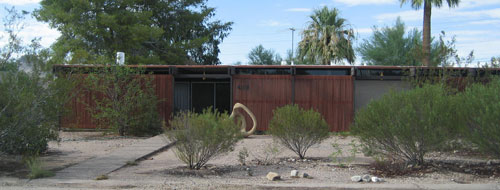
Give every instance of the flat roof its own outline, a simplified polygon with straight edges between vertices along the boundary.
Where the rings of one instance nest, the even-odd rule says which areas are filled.
[[[354,66],[350,65],[346,66],[330,65],[126,65],[127,67],[136,68],[145,68],[147,72],[151,72],[155,74],[170,74],[179,77],[185,77],[190,78],[203,77],[210,75],[213,77],[226,78],[232,75],[334,75],[341,76],[352,75],[359,79],[376,79],[380,78],[397,80],[404,76],[409,76],[408,71],[413,75],[436,75],[428,71],[438,70],[454,71],[459,72],[452,75],[456,77],[473,76],[480,76],[484,75],[486,70],[495,75],[500,75],[500,68],[481,68],[459,67],[434,67],[412,66]],[[95,69],[109,67],[106,65],[53,65],[54,72],[76,72],[87,73]]]

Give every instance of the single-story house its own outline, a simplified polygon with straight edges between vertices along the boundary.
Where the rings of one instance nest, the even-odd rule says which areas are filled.
[[[385,66],[325,66],[311,65],[289,66],[231,66],[221,65],[217,66],[151,65],[128,67],[144,67],[147,71],[153,73],[156,93],[158,97],[165,100],[159,106],[160,115],[166,122],[174,113],[184,110],[199,110],[211,106],[221,111],[231,111],[233,105],[238,102],[247,106],[256,115],[258,131],[266,131],[275,108],[289,104],[297,104],[305,108],[313,108],[321,113],[329,125],[331,131],[347,131],[353,120],[355,112],[365,106],[372,100],[380,97],[391,89],[398,90],[411,88],[406,79],[419,76],[429,76],[432,70],[449,70],[454,71],[454,77],[463,78],[468,76],[475,77],[484,74],[484,70],[479,68],[437,68],[415,67]],[[82,94],[79,102],[75,99],[71,101],[72,113],[61,119],[62,128],[71,128],[92,129],[96,127],[81,100],[90,101],[90,94]],[[100,66],[88,65],[55,65],[53,71],[64,73],[81,70],[85,68],[96,68]],[[492,70],[495,75],[499,70]]]

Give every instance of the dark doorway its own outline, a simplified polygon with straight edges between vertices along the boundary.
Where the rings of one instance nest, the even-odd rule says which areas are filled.
[[[192,102],[192,110],[198,113],[202,112],[202,110],[207,108],[211,106],[214,108],[216,104],[215,99],[215,93],[214,83],[192,83],[192,94],[191,98]]]
[[[205,109],[211,107],[215,110],[216,109],[220,112],[229,112],[231,107],[231,94],[230,83],[225,81],[203,81],[191,80],[187,81],[181,81],[175,82],[174,91],[174,112],[184,111],[191,110],[195,112],[200,113]]]

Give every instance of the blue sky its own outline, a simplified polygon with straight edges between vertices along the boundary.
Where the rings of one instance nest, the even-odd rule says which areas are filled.
[[[230,64],[240,61],[244,63],[248,61],[247,56],[251,49],[260,44],[269,49],[273,49],[283,57],[287,56],[286,51],[292,48],[292,33],[289,28],[296,28],[294,39],[294,46],[296,47],[301,37],[301,32],[307,25],[313,10],[325,6],[338,8],[341,12],[341,16],[347,19],[351,25],[357,32],[357,44],[371,35],[373,26],[392,26],[399,15],[409,28],[421,28],[422,22],[422,10],[414,10],[408,5],[400,6],[399,0],[209,0],[208,5],[216,8],[215,19],[234,22],[233,29],[220,47],[221,51],[220,58],[223,64]],[[500,0],[461,0],[459,7],[450,9],[445,5],[441,8],[433,8],[432,23],[432,34],[436,36],[444,30],[448,37],[455,36],[457,41],[456,45],[460,56],[466,56],[470,51],[474,50],[476,61],[489,61],[492,56],[500,56],[500,15]],[[42,44],[47,47],[58,37],[58,32],[49,28],[47,24],[37,22],[33,19],[28,19],[25,30],[20,34],[26,41],[37,36],[42,37]],[[37,7],[39,0],[0,0],[0,6],[15,6],[20,10],[31,11]],[[5,16],[5,11],[0,11],[0,17]],[[357,63],[361,63],[361,59],[358,55]]]

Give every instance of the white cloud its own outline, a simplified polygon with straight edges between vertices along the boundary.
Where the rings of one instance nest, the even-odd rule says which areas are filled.
[[[468,22],[468,24],[477,25],[486,25],[495,24],[499,24],[500,22],[500,20],[482,20],[478,21],[474,21]]]
[[[284,11],[291,12],[310,12],[313,10],[309,8],[289,8],[291,9],[287,9]]]
[[[471,11],[465,11],[454,9],[443,8],[439,9],[434,8],[432,18],[433,20],[440,19],[444,19],[448,18],[455,19],[468,18],[466,19],[483,18],[496,19],[500,18],[500,8]],[[405,21],[415,21],[422,20],[423,15],[422,10],[407,10],[409,11],[404,11],[393,13],[386,13],[375,16],[379,23],[380,22],[395,20],[399,16]]]
[[[365,5],[382,4],[394,4],[398,2],[397,0],[333,0],[334,2],[339,3],[345,4],[349,6]]]
[[[500,4],[500,0],[461,0],[458,7],[460,9],[465,9],[478,7],[485,6],[489,5]]]
[[[263,26],[277,27],[284,26],[291,26],[291,23],[286,22],[282,22],[273,20],[269,20],[261,22]]]
[[[454,31],[450,31],[446,32],[447,34],[459,36],[474,36],[488,34],[494,33],[493,31],[485,30],[458,30]]]
[[[471,42],[461,43],[457,43],[457,47],[459,56],[464,57],[468,55],[470,51],[474,50],[474,55],[476,59],[476,61],[481,61],[488,60],[493,56],[500,55],[498,51],[498,47],[500,46],[500,40],[494,40],[482,39],[482,40],[478,38],[479,39],[473,40],[469,41]]]
[[[357,29],[357,32],[360,34],[369,34],[373,32],[373,29],[371,28],[359,28],[361,29]]]
[[[36,4],[40,2],[42,0],[0,0],[0,4],[5,4],[17,6],[22,5],[32,4]]]
[[[408,11],[404,11],[393,13],[386,13],[375,16],[375,19],[379,22],[392,21],[396,20],[397,17],[401,17],[402,20],[407,21],[413,21],[422,19],[422,15],[421,11],[414,10],[410,10]]]
[[[56,40],[60,35],[60,34],[57,30],[53,29],[50,28],[48,24],[44,23],[41,23],[34,20],[28,20],[30,21],[26,21],[24,29],[23,29],[18,33],[18,37],[26,44],[30,43],[32,39],[40,37],[41,39],[40,44],[45,47],[49,47],[50,45],[56,41]],[[0,31],[0,37],[2,37],[0,40],[0,46],[6,45],[8,36],[6,32],[2,31]]]
[[[41,37],[41,42],[40,40],[41,45],[45,47],[49,47],[60,35],[60,34],[57,30],[53,29],[50,28],[48,24],[44,23],[37,22],[33,20],[33,21],[27,23],[26,27],[19,33],[20,37],[26,42],[28,42],[33,39],[39,37]]]

